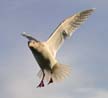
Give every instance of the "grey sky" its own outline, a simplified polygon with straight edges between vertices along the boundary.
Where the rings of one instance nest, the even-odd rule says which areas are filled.
[[[108,14],[108,0],[94,0],[96,1],[88,0],[44,0],[46,1],[40,0],[1,0],[0,3],[0,42],[0,81],[0,98],[39,98],[78,98],[108,98],[108,70],[108,42],[108,24],[107,20]],[[41,89],[37,89],[36,87],[39,82],[39,80],[36,75],[39,69],[39,68],[36,62],[27,46],[27,40],[23,38],[20,34],[23,32],[27,32],[33,35],[40,40],[47,40],[48,37],[62,20],[71,15],[75,13],[90,8],[96,8],[96,10],[89,18],[81,28],[76,31],[70,39],[66,41],[58,53],[57,58],[61,63],[70,65],[72,68],[72,73],[69,78],[62,82],[53,84]]]

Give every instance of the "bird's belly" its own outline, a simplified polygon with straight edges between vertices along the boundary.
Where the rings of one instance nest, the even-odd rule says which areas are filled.
[[[41,50],[36,49],[32,48],[30,48],[33,54],[39,65],[41,69],[44,69],[51,70],[52,66],[55,64],[55,60],[51,55],[49,52],[50,51],[45,50],[47,49],[41,48]]]
[[[39,54],[36,54],[35,58],[37,61],[39,65],[42,69],[46,69],[50,70],[51,69],[50,64],[50,59],[49,59],[44,55],[41,53],[37,53]]]

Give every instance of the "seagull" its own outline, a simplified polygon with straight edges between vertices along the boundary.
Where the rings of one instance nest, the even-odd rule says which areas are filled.
[[[96,9],[92,8],[90,9],[88,9],[75,14],[67,18],[59,24],[57,28],[54,31],[49,37],[48,40],[44,41],[42,41],[42,42],[38,40],[29,34],[24,32],[23,31],[22,36],[26,37],[28,40],[28,46],[30,49],[39,66],[40,66],[40,72],[39,70],[38,75],[41,79],[41,80],[38,86],[36,87],[44,87],[44,81],[45,79],[48,83],[49,84],[54,82],[63,80],[66,77],[70,74],[70,70],[71,71],[69,66],[59,63],[59,62],[56,58],[56,56],[57,52],[63,43],[66,38],[71,37],[73,33],[77,30],[82,23],[84,23],[85,19],[86,21],[87,19],[92,13]]]

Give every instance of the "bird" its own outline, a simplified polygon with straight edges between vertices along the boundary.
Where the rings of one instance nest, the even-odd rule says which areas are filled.
[[[57,60],[56,55],[58,51],[62,45],[66,38],[70,38],[77,29],[83,24],[85,20],[87,20],[90,15],[94,12],[95,8],[90,8],[92,9],[87,9],[79,12],[63,20],[53,32],[46,41],[40,41],[33,37],[32,35],[25,32],[24,32],[20,34],[28,39],[28,46],[30,49],[32,53],[40,68],[40,70],[37,75],[41,78],[41,80],[37,87],[43,87],[45,86],[44,81],[45,80],[50,84],[55,82],[63,80],[68,76],[70,75],[71,69],[68,65],[62,64]]]

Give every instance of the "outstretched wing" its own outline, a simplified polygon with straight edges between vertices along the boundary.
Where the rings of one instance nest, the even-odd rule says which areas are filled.
[[[25,37],[29,40],[35,40],[37,42],[39,40],[37,40],[32,36],[29,34],[25,32],[24,31],[21,35]]]
[[[60,47],[62,43],[63,43],[65,38],[70,37],[76,29],[78,29],[79,26],[87,19],[90,14],[91,16],[91,13],[95,10],[93,9],[88,9],[90,10],[86,10],[78,13],[66,19],[62,22],[60,24],[56,29],[51,35],[47,41],[47,44],[53,55],[55,56],[57,51]]]

